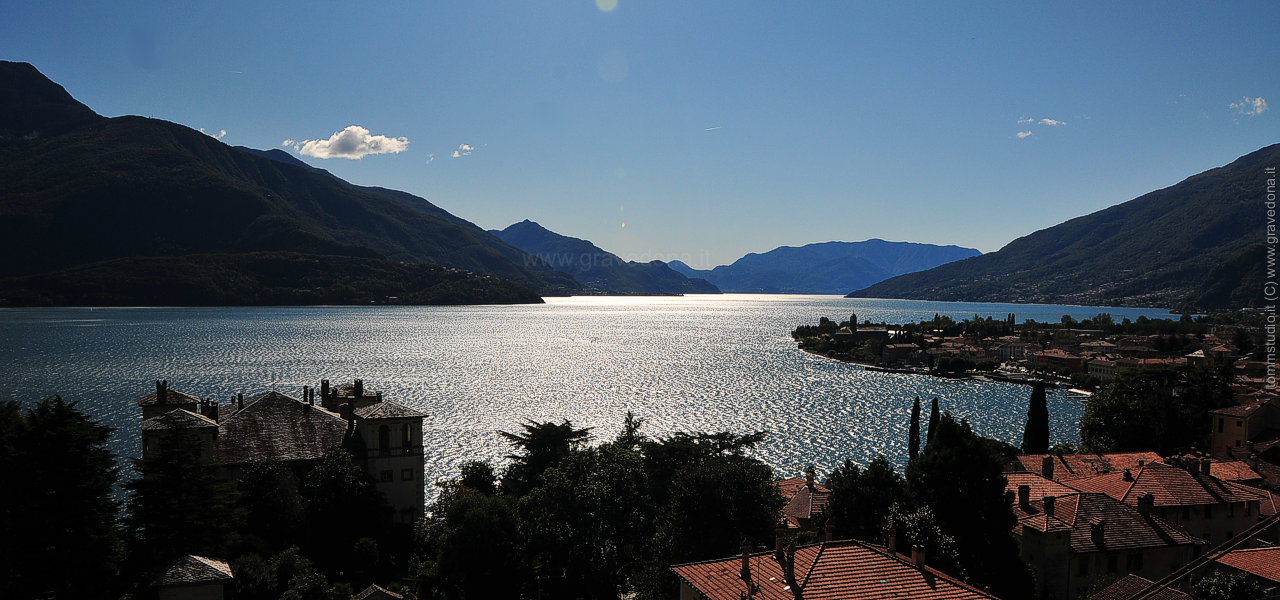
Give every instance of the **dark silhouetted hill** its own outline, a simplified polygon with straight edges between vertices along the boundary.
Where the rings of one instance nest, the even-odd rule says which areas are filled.
[[[937,265],[977,255],[979,251],[969,248],[871,239],[860,242],[830,242],[810,244],[799,247],[782,246],[768,252],[747,254],[730,265],[722,265],[710,270],[696,270],[679,261],[670,262],[671,267],[691,277],[702,277],[726,292],[759,293],[845,294],[850,289],[864,287],[900,274],[931,268]]]
[[[1259,253],[1248,248],[1263,239],[1266,216],[1262,200],[1266,177],[1262,168],[1280,163],[1280,143],[1250,153],[1225,166],[1205,171],[1170,187],[1146,194],[1133,200],[1021,237],[993,253],[894,278],[854,292],[849,296],[913,299],[1181,307],[1209,309],[1256,304],[1256,294],[1239,286],[1247,278],[1257,278],[1252,285],[1261,286],[1261,277],[1255,271]]]
[[[493,233],[508,243],[540,259],[554,268],[571,275],[582,285],[584,291],[603,294],[655,294],[720,293],[716,287],[701,279],[692,279],[670,268],[660,261],[642,263],[627,261],[594,245],[589,241],[557,234],[528,219]]]

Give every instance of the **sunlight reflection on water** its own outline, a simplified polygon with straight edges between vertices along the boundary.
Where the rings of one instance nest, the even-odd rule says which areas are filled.
[[[756,455],[787,475],[813,462],[823,474],[847,457],[863,464],[878,452],[903,465],[911,398],[940,396],[943,409],[970,420],[977,432],[1017,444],[1020,440],[1030,388],[1014,384],[950,381],[920,376],[875,373],[798,351],[788,332],[797,325],[816,322],[820,315],[842,321],[855,311],[861,321],[915,322],[939,312],[959,319],[977,314],[1057,322],[1064,313],[1079,319],[1109,311],[1114,317],[1165,316],[1162,310],[848,299],[832,296],[550,297],[546,305],[465,307],[381,307],[0,309],[0,366],[13,383],[0,392],[0,399],[27,402],[55,393],[80,404],[91,415],[119,429],[112,443],[121,454],[137,456],[139,412],[133,400],[153,390],[153,379],[169,379],[171,389],[224,400],[237,392],[255,394],[272,388],[295,396],[324,377],[336,383],[359,377],[389,399],[424,411],[427,481],[454,475],[462,462],[476,458],[500,462],[508,450],[495,432],[515,429],[524,419],[570,420],[577,426],[593,426],[596,441],[613,437],[628,409],[645,417],[650,435],[683,430],[771,431]],[[1052,391],[1049,398],[1053,441],[1074,441],[1083,403]]]

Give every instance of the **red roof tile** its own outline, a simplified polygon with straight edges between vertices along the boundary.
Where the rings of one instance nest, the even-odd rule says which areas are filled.
[[[1139,468],[1140,463],[1144,465],[1162,461],[1161,457],[1153,452],[1135,452],[1094,455],[1090,454],[1035,454],[1018,456],[1014,465],[1014,470],[1021,470],[1043,475],[1043,461],[1045,457],[1053,457],[1053,479],[1057,481],[1070,481],[1074,479],[1121,471],[1127,468],[1134,471]]]
[[[1135,480],[1124,496],[1124,501],[1131,504],[1136,504],[1138,498],[1147,493],[1152,493],[1155,498],[1155,506],[1173,506],[1208,505],[1235,502],[1258,501],[1264,499],[1261,494],[1252,488],[1220,480],[1186,468],[1158,463],[1146,467],[1135,475]]]
[[[1243,549],[1231,551],[1215,560],[1220,563],[1244,571],[1273,582],[1280,583],[1280,547]]]
[[[1088,600],[1128,600],[1148,590],[1154,582],[1138,575],[1129,574],[1097,593],[1090,596]],[[1181,591],[1162,586],[1153,594],[1146,596],[1147,600],[1193,600],[1192,596]]]
[[[1143,515],[1134,507],[1101,493],[1080,493],[1055,499],[1054,517],[1045,517],[1043,499],[1032,503],[1028,511],[1014,505],[1020,526],[1042,531],[1070,530],[1070,548],[1077,553],[1188,545],[1200,542],[1175,526],[1152,515]],[[1094,526],[1101,523],[1101,539],[1094,535]]]
[[[780,494],[786,499],[791,498],[801,488],[806,486],[807,479],[804,475],[773,482],[778,489]],[[824,486],[815,482],[815,488],[823,492],[830,492],[830,490]]]
[[[1209,474],[1225,481],[1246,481],[1263,479],[1261,474],[1260,474],[1243,461],[1237,460],[1230,461],[1214,461],[1210,466],[1211,470]]]
[[[175,586],[197,584],[229,580],[233,578],[232,572],[227,562],[201,556],[191,555],[186,555],[170,563],[155,581],[155,586]]]
[[[1027,485],[1030,489],[1030,500],[1041,500],[1045,495],[1056,496],[1065,496],[1079,491],[1061,483],[1047,479],[1037,474],[1024,472],[1005,473],[1007,482],[1006,490],[1015,493],[1014,502],[1018,501],[1017,493],[1020,486]]]
[[[859,541],[849,540],[800,547],[796,549],[795,572],[807,600],[895,600],[906,598],[921,600],[946,600],[991,599],[995,597],[928,567],[916,567],[906,558]],[[708,600],[740,600],[748,585],[740,576],[741,556],[724,559],[671,566],[677,576]],[[750,554],[751,583],[760,587],[752,597],[758,600],[794,600],[779,565],[770,553]]]

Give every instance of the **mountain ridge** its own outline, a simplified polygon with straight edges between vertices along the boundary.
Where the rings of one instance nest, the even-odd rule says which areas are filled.
[[[867,297],[970,301],[992,301],[1180,307],[1213,309],[1261,305],[1261,280],[1256,282],[1255,292],[1223,290],[1220,284],[1208,295],[1195,296],[1214,268],[1244,253],[1247,247],[1264,238],[1262,204],[1249,199],[1265,189],[1263,167],[1280,161],[1280,143],[1246,154],[1227,164],[1190,176],[1177,183],[1087,215],[1083,215],[1018,238],[995,252],[895,278],[850,292],[849,297]],[[1237,267],[1241,274],[1257,272]],[[1196,305],[1207,298],[1208,304]]]
[[[669,295],[690,293],[709,294],[720,293],[719,289],[702,279],[689,278],[659,261],[644,263],[625,260],[600,248],[590,241],[553,232],[533,221],[526,219],[501,230],[491,231],[495,236],[541,260],[556,269],[573,276],[583,287],[583,291],[600,294]]]

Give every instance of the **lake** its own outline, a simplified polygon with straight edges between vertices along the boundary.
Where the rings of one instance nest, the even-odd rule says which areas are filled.
[[[170,388],[224,401],[239,391],[251,395],[274,389],[300,398],[302,386],[362,379],[386,398],[423,411],[427,481],[456,475],[458,466],[471,458],[501,462],[508,449],[496,432],[516,430],[524,420],[570,420],[577,426],[592,426],[596,441],[614,437],[628,409],[645,418],[647,434],[693,431],[771,432],[754,454],[788,477],[812,463],[824,474],[848,457],[862,464],[879,453],[904,466],[911,399],[939,397],[943,410],[970,420],[977,433],[1020,444],[1030,387],[1007,383],[951,381],[923,376],[878,373],[798,351],[788,332],[823,316],[839,321],[856,312],[860,321],[914,322],[940,313],[960,319],[977,315],[1056,322],[1066,313],[1079,320],[1107,311],[1116,319],[1169,316],[1165,310],[1150,309],[879,300],[821,296],[727,294],[677,297],[549,297],[545,305],[442,307],[69,308],[0,309],[0,368],[13,382],[0,391],[0,400],[31,402],[54,393],[75,402],[90,415],[118,429],[111,444],[121,455],[138,456],[140,412],[134,400],[154,391],[154,379],[168,379]],[[1075,441],[1084,403],[1050,390],[1052,441]]]

